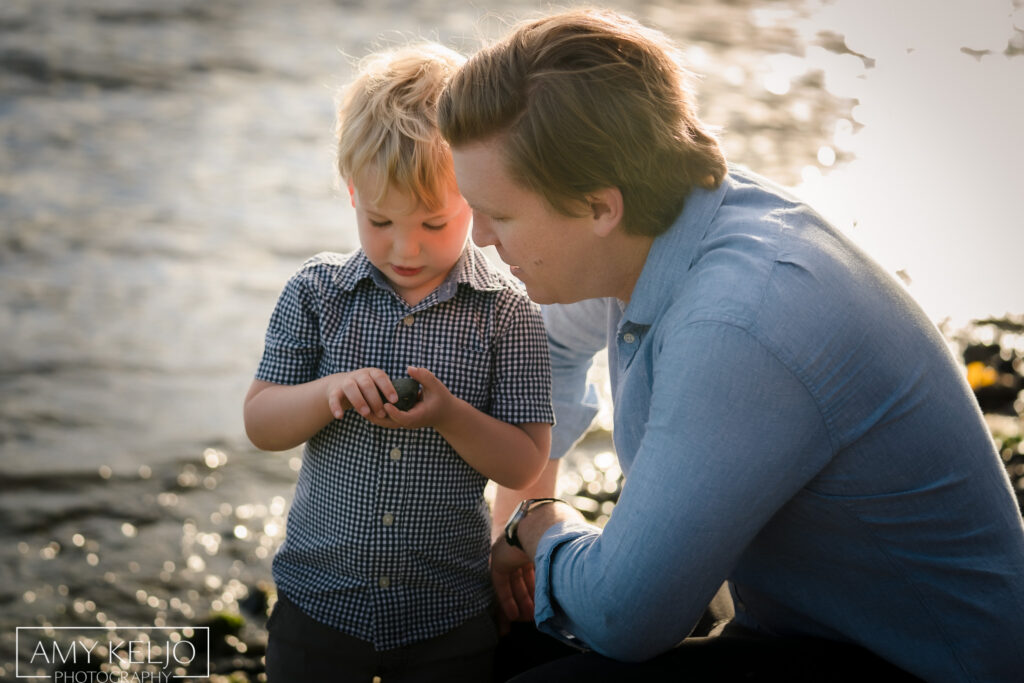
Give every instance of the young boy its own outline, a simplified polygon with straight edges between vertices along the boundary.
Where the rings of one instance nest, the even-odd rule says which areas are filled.
[[[267,668],[270,680],[412,680],[487,681],[496,636],[490,613],[492,594],[488,570],[489,512],[482,493],[488,478],[514,490],[529,485],[547,464],[552,417],[547,341],[538,309],[467,240],[471,211],[457,190],[450,152],[436,128],[435,108],[438,95],[463,58],[439,45],[427,44],[369,57],[341,100],[338,131],[338,164],[356,212],[361,249],[351,254],[322,253],[306,262],[286,285],[270,321],[263,358],[244,403],[248,437],[261,449],[281,450],[307,443],[284,541],[272,564],[279,597],[270,620]],[[406,374],[423,386],[418,402],[406,411],[397,410],[393,380]]]

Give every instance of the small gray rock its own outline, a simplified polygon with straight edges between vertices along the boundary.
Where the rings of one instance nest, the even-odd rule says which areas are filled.
[[[405,411],[411,408],[418,400],[421,386],[417,381],[411,378],[405,377],[392,380],[392,383],[398,395],[398,399],[394,404],[400,411]]]

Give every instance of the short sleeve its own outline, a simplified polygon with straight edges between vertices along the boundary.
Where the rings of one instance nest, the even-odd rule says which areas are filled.
[[[532,423],[554,423],[554,416],[551,400],[551,369],[545,329],[539,307],[526,297],[511,290],[506,290],[501,296],[497,312],[496,336],[492,341],[494,382],[492,390],[490,414],[497,419],[513,424]]]
[[[256,379],[279,384],[293,385],[311,381],[317,378],[317,371],[322,353],[319,326],[319,309],[315,290],[304,271],[299,271],[287,283],[271,316],[266,335],[263,355],[256,373]]]

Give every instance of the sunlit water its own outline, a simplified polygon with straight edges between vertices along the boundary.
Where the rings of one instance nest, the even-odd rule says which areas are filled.
[[[297,4],[262,1],[132,3],[115,0],[16,0],[0,4],[0,515],[0,679],[13,676],[14,626],[199,623],[212,611],[241,612],[250,624],[219,662],[219,670],[258,668],[262,602],[300,459],[298,451],[269,455],[254,450],[243,436],[240,404],[261,352],[264,327],[282,284],[304,258],[322,249],[347,250],[357,246],[351,211],[337,189],[332,163],[333,93],[349,76],[350,61],[372,47],[422,35],[467,51],[503,30],[503,17],[524,16],[534,4],[364,3],[317,0]],[[1020,255],[1021,68],[1020,11],[1008,3],[942,3],[971,10],[942,17],[932,33],[933,5],[888,3],[860,12],[865,3],[693,2],[614,3],[682,41],[691,68],[704,75],[700,87],[703,118],[722,126],[729,156],[812,197],[894,271],[902,269],[934,318],[1024,312],[1016,277]],[[595,518],[607,513],[618,475],[605,432],[596,432],[584,445],[562,483]]]

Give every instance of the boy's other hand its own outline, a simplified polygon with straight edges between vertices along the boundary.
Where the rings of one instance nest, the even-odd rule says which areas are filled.
[[[382,369],[370,367],[344,373],[337,373],[328,377],[327,388],[327,397],[329,408],[336,419],[341,419],[345,410],[352,408],[368,419],[375,417],[381,420],[386,420],[388,416],[384,409],[385,404],[382,395],[391,401],[397,401],[398,395],[387,374]]]
[[[394,405],[386,404],[382,407],[391,425],[382,424],[374,419],[374,423],[383,426],[396,426],[409,429],[413,429],[430,426],[435,426],[447,416],[451,409],[453,403],[456,399],[442,382],[431,372],[424,368],[408,367],[409,377],[418,381],[422,387],[422,399],[406,411],[398,410]]]

